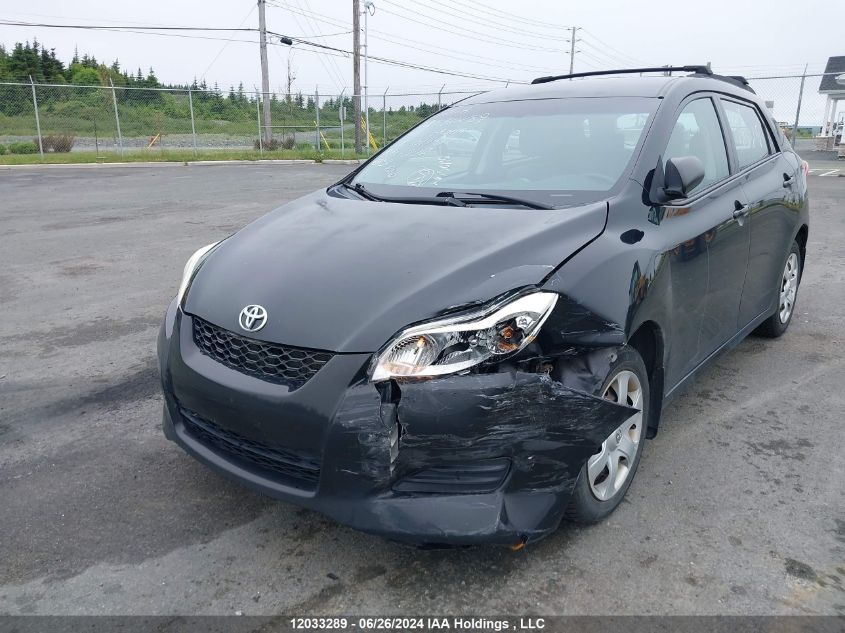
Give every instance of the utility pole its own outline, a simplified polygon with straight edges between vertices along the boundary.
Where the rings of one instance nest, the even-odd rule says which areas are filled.
[[[368,85],[368,17],[374,10],[374,6],[372,0],[365,0],[364,5],[364,97],[365,122],[366,128],[366,136],[365,140],[367,147],[367,152],[369,155],[370,147],[370,137],[371,139],[369,116]]]
[[[569,75],[573,74],[574,70],[574,62],[576,38],[576,32],[581,28],[573,26],[574,27],[570,27],[571,32],[570,47],[570,58]]]
[[[353,0],[353,105],[354,115],[353,119],[354,123],[354,147],[356,155],[362,153],[361,105],[360,50],[360,7],[359,0]]]
[[[257,0],[259,17],[260,45],[260,53],[262,80],[262,98],[263,132],[262,134],[265,144],[269,143],[272,137],[269,86],[269,77],[267,51],[267,38],[265,14],[265,0]]]

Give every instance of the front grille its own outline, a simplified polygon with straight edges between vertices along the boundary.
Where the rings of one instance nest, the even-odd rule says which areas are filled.
[[[300,488],[314,489],[318,482],[320,471],[320,461],[314,458],[285,448],[276,447],[255,441],[222,427],[190,410],[180,407],[181,416],[186,430],[193,438],[209,448],[232,460],[279,476],[288,483]]]
[[[265,381],[288,386],[292,390],[301,387],[311,378],[331,359],[332,353],[280,345],[243,337],[214,325],[193,315],[193,337],[196,345],[203,354],[230,368]]]

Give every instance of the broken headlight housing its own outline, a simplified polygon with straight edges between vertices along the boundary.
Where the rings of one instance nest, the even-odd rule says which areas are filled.
[[[462,371],[492,359],[500,359],[517,352],[532,342],[557,302],[558,294],[546,292],[534,292],[496,304],[488,309],[434,321],[411,327],[401,332],[378,354],[371,370],[371,380],[375,382],[396,378],[435,377]]]

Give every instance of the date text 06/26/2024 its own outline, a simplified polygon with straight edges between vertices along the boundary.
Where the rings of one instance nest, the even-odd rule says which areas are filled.
[[[398,617],[362,617],[354,618],[338,617],[292,617],[288,622],[291,629],[298,630],[400,630],[404,631],[411,630],[429,631],[436,630],[480,631],[529,630],[541,630],[545,628],[545,619],[532,617],[504,618],[460,617]]]

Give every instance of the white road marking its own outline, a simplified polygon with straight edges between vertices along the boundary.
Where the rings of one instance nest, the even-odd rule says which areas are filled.
[[[825,173],[819,174],[820,177],[829,176],[839,173],[839,169],[834,169]]]

